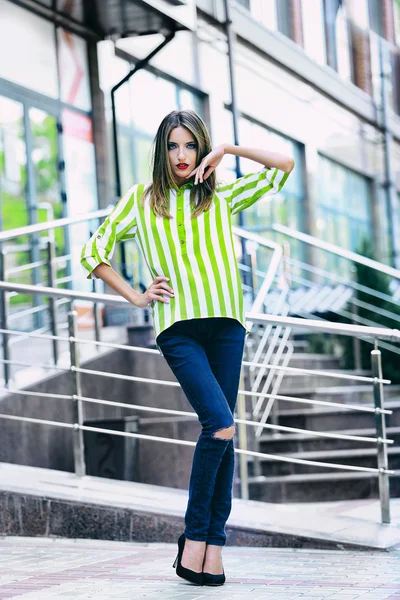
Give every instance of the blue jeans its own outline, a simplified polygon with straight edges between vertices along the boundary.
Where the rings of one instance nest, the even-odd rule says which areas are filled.
[[[234,440],[214,437],[216,432],[234,425],[234,412],[238,392],[246,329],[238,320],[228,317],[208,317],[178,321],[158,335],[157,342],[167,362],[181,386],[189,402],[198,416],[202,429],[194,451],[192,467],[189,484],[189,496],[185,519],[185,537],[192,540],[205,541],[209,544],[224,546],[226,541],[225,525],[231,511],[235,459],[234,448]]]

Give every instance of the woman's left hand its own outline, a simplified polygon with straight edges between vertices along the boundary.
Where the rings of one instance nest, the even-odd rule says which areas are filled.
[[[201,183],[208,178],[213,171],[214,171],[221,161],[225,153],[224,150],[224,146],[217,146],[217,147],[204,157],[199,166],[192,171],[186,178],[189,178],[195,175],[195,179],[194,183],[196,186],[199,182]],[[205,170],[208,166],[208,171],[204,174]]]

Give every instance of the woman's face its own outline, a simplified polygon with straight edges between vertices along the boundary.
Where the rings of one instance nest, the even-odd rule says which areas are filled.
[[[187,176],[192,170],[196,168],[197,150],[197,142],[191,133],[186,127],[178,126],[171,131],[168,141],[168,153],[172,171],[174,175],[177,185],[180,186],[188,182]]]

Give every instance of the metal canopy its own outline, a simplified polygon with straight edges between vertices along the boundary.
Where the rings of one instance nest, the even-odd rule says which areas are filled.
[[[191,0],[177,5],[173,2],[165,0],[97,0],[97,5],[100,23],[107,34],[117,33],[123,35],[145,35],[155,33],[194,29],[194,8]]]
[[[73,4],[65,0],[10,0],[13,2],[28,9],[45,18],[79,34],[102,39],[112,35],[119,36],[137,36],[159,33],[166,35],[171,32],[184,30],[195,31],[196,12],[194,0],[78,0]]]

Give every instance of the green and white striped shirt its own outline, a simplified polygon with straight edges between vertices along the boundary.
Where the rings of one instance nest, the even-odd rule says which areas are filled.
[[[169,304],[154,300],[148,306],[153,318],[154,338],[177,321],[198,318],[223,316],[237,319],[249,333],[246,327],[242,287],[235,253],[231,223],[231,216],[249,207],[264,196],[280,192],[289,175],[277,168],[263,167],[260,171],[245,175],[232,183],[217,186],[210,210],[191,220],[190,192],[193,182],[189,182],[178,189],[171,189],[169,198],[170,204],[169,208],[172,219],[156,216],[150,208],[148,195],[142,208],[139,201],[145,189],[145,184],[134,184],[119,201],[105,220],[82,248],[81,263],[88,279],[96,276],[92,272],[95,267],[104,261],[109,267],[117,242],[136,238],[152,277],[165,276],[169,278],[168,284],[174,291],[174,297],[169,298]]]

